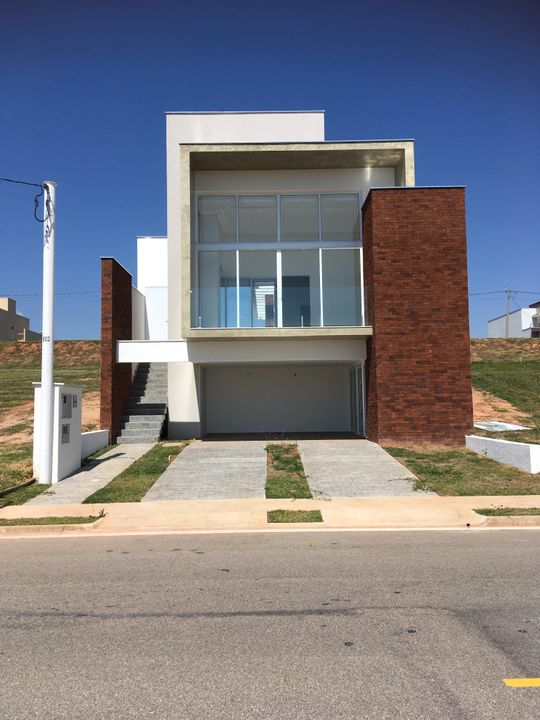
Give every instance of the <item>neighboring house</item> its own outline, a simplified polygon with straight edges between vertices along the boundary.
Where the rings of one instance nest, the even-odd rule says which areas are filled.
[[[29,319],[17,312],[16,307],[16,301],[8,297],[0,297],[0,341],[10,340],[27,341],[41,341],[41,333],[36,332],[29,330]]]
[[[527,308],[521,308],[511,312],[488,321],[488,338],[540,338],[540,301],[532,304]]]
[[[165,362],[168,370],[166,398],[169,438],[191,438],[217,433],[351,433],[385,443],[462,443],[472,424],[464,187],[415,187],[413,140],[325,141],[323,112],[227,113],[168,113],[167,120],[167,237],[138,237],[138,289],[131,288],[131,275],[112,258],[102,258],[102,427],[110,428],[113,441],[131,417],[123,417],[132,387],[132,364]],[[140,365],[129,407],[136,412],[152,412],[133,403],[145,383]]]

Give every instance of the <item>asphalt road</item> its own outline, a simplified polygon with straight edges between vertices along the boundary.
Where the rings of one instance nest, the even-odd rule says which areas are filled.
[[[149,718],[170,719],[350,719],[375,720],[534,719],[540,718],[540,688],[507,688],[502,678],[540,676],[540,535],[539,531],[481,531],[208,535],[105,538],[68,538],[0,541],[0,717],[12,720],[82,718],[115,720]]]

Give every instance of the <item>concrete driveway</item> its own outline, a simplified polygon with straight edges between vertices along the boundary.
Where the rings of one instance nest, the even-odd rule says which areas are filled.
[[[234,440],[228,441],[205,440],[193,442],[182,451],[144,497],[142,501],[193,499],[265,498],[266,471],[267,464],[265,448],[267,443],[262,440]]]
[[[417,494],[413,489],[414,475],[378,445],[367,440],[353,439],[319,439],[315,440],[299,440],[298,445],[308,482],[314,496],[341,497],[392,496],[404,496]]]

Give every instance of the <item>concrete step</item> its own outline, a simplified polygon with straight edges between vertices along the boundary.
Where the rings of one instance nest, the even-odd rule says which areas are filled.
[[[156,443],[160,440],[158,436],[147,436],[139,438],[124,437],[120,436],[116,439],[118,444],[125,444],[152,443]]]
[[[132,413],[129,415],[125,415],[122,421],[125,424],[131,423],[136,424],[150,422],[157,422],[162,423],[164,419],[164,414],[151,414],[144,412],[146,413]]]
[[[129,421],[122,424],[123,429],[136,431],[141,430],[160,431],[163,424],[163,418],[156,421],[152,421],[144,422],[146,421],[137,422]]]

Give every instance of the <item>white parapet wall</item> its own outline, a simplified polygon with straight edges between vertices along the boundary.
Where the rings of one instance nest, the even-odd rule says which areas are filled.
[[[89,456],[108,445],[109,435],[109,430],[96,430],[98,431],[93,431],[81,433],[81,460]]]
[[[540,445],[509,441],[471,435],[473,436],[466,436],[466,447],[477,453],[505,464],[511,465],[519,469],[532,474],[540,473]]]

